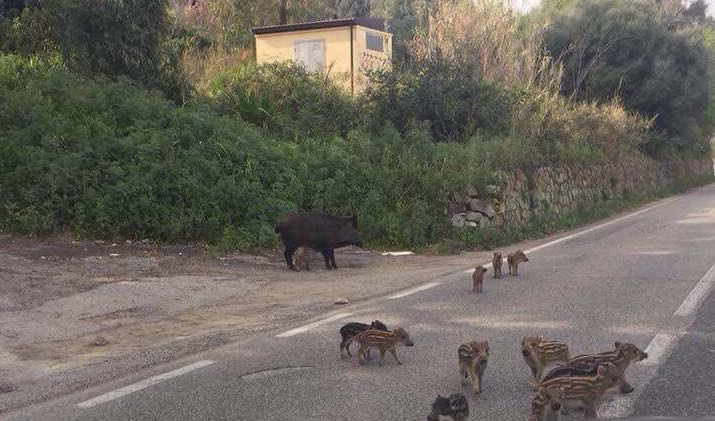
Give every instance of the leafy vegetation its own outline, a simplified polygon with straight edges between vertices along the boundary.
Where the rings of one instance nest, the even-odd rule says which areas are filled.
[[[670,153],[682,151],[690,146],[699,147],[703,144],[703,135],[697,131],[709,100],[707,51],[702,44],[702,32],[697,30],[697,24],[683,7],[678,8],[668,1],[642,0],[629,1],[609,0],[584,0],[571,2],[556,13],[545,37],[545,44],[554,57],[559,57],[564,64],[563,93],[579,100],[602,100],[621,99],[626,107],[649,117],[655,117],[655,128],[665,132],[665,136],[654,136],[648,151]]]
[[[47,234],[67,229],[89,236],[151,237],[165,241],[205,241],[227,248],[271,247],[277,240],[272,227],[281,215],[298,208],[360,213],[361,229],[368,244],[420,247],[439,243],[444,251],[456,244],[484,245],[533,232],[511,233],[484,231],[453,233],[442,214],[449,192],[471,183],[481,189],[494,182],[495,170],[522,169],[528,171],[543,165],[584,165],[652,156],[698,156],[715,126],[715,27],[698,2],[687,9],[676,0],[639,0],[636,6],[624,0],[545,0],[543,6],[527,16],[517,15],[498,0],[389,0],[355,1],[248,0],[160,1],[58,0],[51,2],[0,0],[0,230]],[[252,61],[251,26],[330,18],[335,16],[384,16],[395,37],[393,69],[372,74],[369,88],[357,99],[347,95],[327,77],[285,63],[257,66]],[[561,226],[552,221],[538,221],[542,228]]]

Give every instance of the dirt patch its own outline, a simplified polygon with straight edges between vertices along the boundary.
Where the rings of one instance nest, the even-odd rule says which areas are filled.
[[[150,349],[204,335],[218,335],[219,343],[225,343],[247,334],[276,328],[336,307],[335,300],[345,298],[351,303],[417,284],[489,259],[488,253],[467,253],[452,257],[420,256],[385,257],[377,253],[356,249],[343,249],[336,252],[338,271],[324,271],[321,255],[314,254],[310,272],[290,272],[278,251],[261,255],[226,254],[217,256],[200,246],[158,246],[148,241],[128,243],[83,242],[68,238],[39,239],[0,235],[0,371],[5,379],[14,384],[26,383],[45,375],[93,364],[140,350]]]

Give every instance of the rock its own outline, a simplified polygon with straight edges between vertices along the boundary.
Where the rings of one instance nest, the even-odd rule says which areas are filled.
[[[119,257],[119,254],[115,253],[111,253],[110,255],[109,253],[109,257]]]
[[[491,225],[491,223],[489,219],[488,218],[484,218],[479,221],[479,225],[481,229],[485,229],[490,227]]]
[[[459,203],[451,202],[449,205],[448,211],[450,215],[455,214],[462,213],[466,212],[466,206],[463,202]]]
[[[472,211],[478,212],[490,218],[497,214],[493,206],[488,202],[484,200],[478,199],[469,199],[467,202],[468,209]]]
[[[97,336],[91,343],[90,345],[99,347],[108,345],[109,343],[109,341],[105,338],[101,336]]]
[[[497,194],[499,191],[499,187],[495,185],[487,185],[485,189],[487,193],[492,194]]]
[[[451,201],[454,203],[464,203],[465,199],[464,195],[460,192],[453,192]]]
[[[466,226],[471,227],[477,227],[480,225],[476,222],[472,221],[467,221],[465,224]]]
[[[130,240],[126,240],[125,243],[127,245],[131,245],[132,243],[132,241]]]
[[[491,219],[491,224],[495,227],[500,228],[504,226],[504,218],[500,213],[499,215],[495,215],[494,218]]]
[[[484,216],[481,214],[477,212],[467,212],[466,215],[466,220],[469,221],[480,221]]]
[[[452,215],[451,219],[451,223],[453,227],[455,227],[459,228],[464,227],[464,226],[466,222],[466,217],[464,213],[462,213],[458,214]]]
[[[465,190],[465,193],[467,197],[477,197],[479,194],[478,190],[472,185],[468,185]]]
[[[336,304],[341,305],[350,303],[348,302],[350,301],[346,298],[340,298],[336,300],[335,303]]]

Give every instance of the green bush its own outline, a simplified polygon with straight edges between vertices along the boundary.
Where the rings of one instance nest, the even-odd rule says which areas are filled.
[[[244,249],[275,245],[274,225],[279,217],[294,209],[323,209],[336,212],[358,212],[367,244],[420,246],[434,243],[444,236],[446,228],[443,211],[445,193],[469,179],[488,179],[486,173],[462,158],[464,154],[454,145],[435,146],[426,127],[414,125],[403,137],[396,129],[385,128],[377,135],[350,129],[345,137],[306,137],[297,142],[275,140],[245,123],[216,113],[204,104],[196,103],[181,107],[123,81],[83,78],[52,63],[42,63],[13,56],[0,56],[0,124],[4,129],[0,137],[0,230],[45,234],[67,229],[93,237],[150,237],[165,241],[205,240],[222,247]]]
[[[293,140],[306,137],[322,137],[343,136],[352,128],[356,127],[357,110],[352,99],[326,77],[309,73],[302,67],[285,63],[276,63],[257,66],[242,66],[233,71],[217,76],[209,85],[209,94],[216,104],[216,109],[222,114],[238,116],[244,120],[267,130],[273,135],[283,139]]]
[[[480,80],[473,80],[471,76],[472,72],[445,60],[436,59],[417,63],[414,67],[373,73],[363,99],[370,114],[370,123],[379,125],[386,121],[403,132],[414,122],[428,121],[434,141],[463,141],[480,132],[495,134],[503,134],[508,132],[512,108],[515,96],[507,90]]]

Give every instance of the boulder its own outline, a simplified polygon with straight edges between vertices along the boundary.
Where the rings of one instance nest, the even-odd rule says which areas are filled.
[[[490,218],[497,214],[494,208],[488,201],[479,199],[469,199],[467,202],[467,206],[469,210],[480,213]]]
[[[452,214],[465,213],[467,209],[466,210],[466,205],[462,202],[450,202],[448,210],[449,214]]]
[[[468,185],[465,190],[465,193],[467,197],[476,197],[480,194],[479,193],[475,186],[471,185]]]
[[[467,212],[466,215],[466,220],[469,221],[475,221],[477,222],[483,218],[485,217],[480,213],[476,212]]]
[[[463,212],[458,214],[452,215],[451,219],[451,223],[453,227],[455,227],[459,228],[464,227],[464,226],[466,222],[466,216]]]

